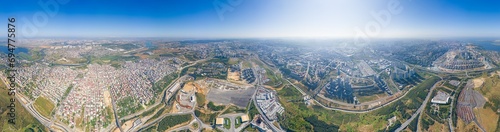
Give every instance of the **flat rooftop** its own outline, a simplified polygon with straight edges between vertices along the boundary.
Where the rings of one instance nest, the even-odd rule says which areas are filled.
[[[443,104],[447,103],[450,97],[451,96],[447,93],[442,91],[438,91],[436,95],[436,96],[433,97],[431,101],[433,103]]]

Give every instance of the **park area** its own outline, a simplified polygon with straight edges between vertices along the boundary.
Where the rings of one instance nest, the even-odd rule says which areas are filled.
[[[42,96],[41,96],[36,99],[34,104],[33,104],[35,108],[39,113],[45,117],[50,117],[51,113],[53,110],[55,106],[54,105],[51,101]]]

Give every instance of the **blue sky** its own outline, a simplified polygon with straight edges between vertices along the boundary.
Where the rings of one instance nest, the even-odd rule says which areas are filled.
[[[25,0],[25,2],[2,1],[0,5],[0,17],[17,17],[18,34],[28,37],[174,37],[197,38],[240,38],[283,37],[336,37],[341,38],[357,36],[356,28],[374,38],[393,38],[404,37],[408,38],[419,37],[429,38],[444,37],[500,37],[500,2],[493,0],[488,1],[484,0],[393,0],[287,0],[243,0],[233,5],[228,2],[237,0],[143,0],[59,0],[69,2],[62,4],[58,3],[59,11],[53,16],[47,15],[46,23],[36,22],[32,16],[47,14],[37,0]],[[390,15],[391,19],[386,26],[379,25],[380,29],[364,28],[374,22],[379,24],[371,13],[383,12],[389,9],[388,4],[395,1],[399,2],[399,7],[403,10],[399,13]],[[233,10],[222,13],[223,20],[218,14],[213,2],[219,2]],[[0,25],[6,25],[7,21],[0,21]],[[367,29],[377,33],[369,34]],[[58,0],[38,0],[44,2]],[[27,29],[34,29],[38,31],[32,31]],[[0,35],[6,35],[4,31]]]

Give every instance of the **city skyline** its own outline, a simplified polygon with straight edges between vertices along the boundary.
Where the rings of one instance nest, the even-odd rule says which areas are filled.
[[[500,16],[500,3],[493,1],[472,2],[463,0],[459,1],[406,0],[372,1],[324,1],[320,0],[304,2],[298,1],[254,1],[242,0],[231,3],[225,0],[148,2],[138,3],[131,1],[89,1],[85,2],[66,0],[43,1],[15,2],[10,4],[23,6],[10,6],[2,5],[2,16],[15,17],[19,26],[18,30],[21,38],[44,37],[161,37],[184,38],[273,38],[277,37],[324,38],[358,38],[360,31],[370,38],[432,38],[465,37],[485,37],[498,38],[500,34]]]

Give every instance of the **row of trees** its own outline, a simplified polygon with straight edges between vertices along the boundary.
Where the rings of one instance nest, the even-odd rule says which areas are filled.
[[[185,114],[187,115],[182,115],[168,116],[164,118],[159,122],[157,130],[160,131],[164,131],[170,128],[175,126],[189,121],[192,120],[193,117],[189,114]]]
[[[222,106],[217,106],[212,102],[210,101],[207,106],[207,107],[213,111],[220,111],[224,109],[226,107]]]

